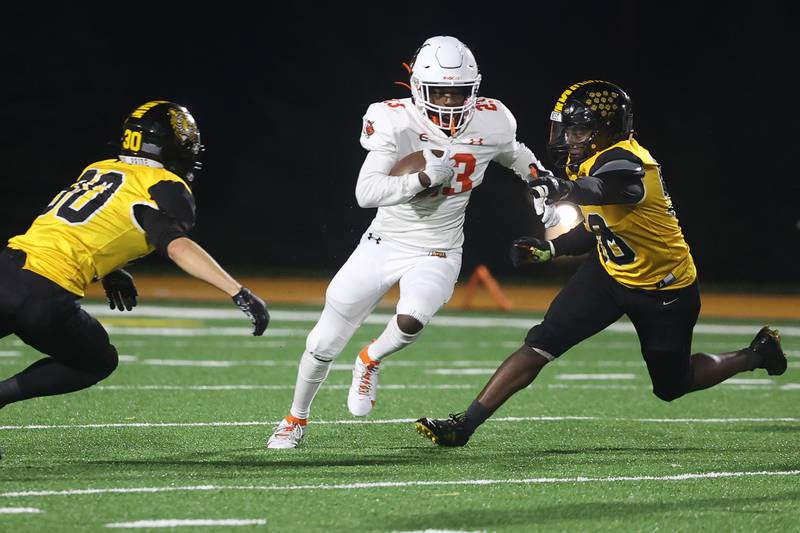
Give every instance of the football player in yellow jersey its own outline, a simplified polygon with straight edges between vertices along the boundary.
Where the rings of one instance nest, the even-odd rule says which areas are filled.
[[[630,98],[620,87],[604,81],[588,80],[569,86],[557,101],[551,116],[549,149],[557,166],[563,166],[568,180],[545,174],[530,182],[532,196],[552,203],[563,200],[579,205],[585,222],[549,242],[527,236],[516,240],[510,252],[513,265],[547,261],[558,255],[591,254],[552,302],[542,322],[530,330],[523,345],[504,361],[466,411],[444,419],[421,418],[415,423],[418,431],[440,446],[464,446],[476,428],[517,391],[529,386],[543,367],[581,341],[600,332],[626,314],[635,326],[656,397],[668,402],[694,391],[711,387],[740,372],[763,368],[771,375],[782,375],[788,366],[777,331],[764,326],[748,347],[724,354],[691,353],[692,332],[701,309],[696,270],[655,158],[633,138],[633,109]]]
[[[0,254],[0,339],[14,332],[21,340],[48,356],[0,383],[0,407],[29,398],[73,392],[90,386],[111,375],[118,363],[118,354],[101,324],[80,307],[79,301],[90,282],[101,280],[111,309],[130,310],[135,306],[137,294],[132,276],[120,268],[132,260],[158,250],[188,273],[226,292],[254,324],[253,335],[262,335],[270,318],[264,302],[237,282],[186,234],[194,227],[195,203],[189,186],[199,165],[200,137],[195,120],[186,108],[167,101],[153,101],[136,108],[124,122],[120,158],[90,164],[74,184],[59,192],[24,234],[11,238]]]

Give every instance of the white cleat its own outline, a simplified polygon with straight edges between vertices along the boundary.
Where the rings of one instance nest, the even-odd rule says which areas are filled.
[[[364,347],[356,358],[353,370],[353,376],[350,388],[348,394],[348,408],[352,415],[361,417],[369,414],[373,408],[376,402],[376,398],[378,382],[378,376],[380,369],[379,362],[372,361],[367,354],[367,347]]]
[[[280,422],[267,442],[267,448],[272,449],[289,449],[296,448],[301,441],[304,435],[304,430],[305,424],[298,419],[290,416],[287,416]]]

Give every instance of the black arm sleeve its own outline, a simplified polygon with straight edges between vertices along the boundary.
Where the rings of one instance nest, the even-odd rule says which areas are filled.
[[[134,215],[138,223],[144,230],[150,243],[154,245],[159,252],[166,256],[169,243],[180,237],[185,237],[194,226],[195,220],[195,203],[192,195],[182,183],[170,181],[162,181],[151,187],[148,191],[160,209],[155,209],[147,205],[135,205],[134,210]]]
[[[596,245],[596,238],[594,234],[586,230],[583,224],[579,224],[566,233],[562,234],[551,241],[556,256],[571,255],[569,256],[581,255],[591,250]]]
[[[589,175],[572,182],[572,190],[565,199],[580,205],[600,205],[631,204],[639,202],[644,197],[644,186],[642,182],[644,175],[644,165],[640,158],[634,154],[621,148],[615,148],[600,155],[590,171]]]

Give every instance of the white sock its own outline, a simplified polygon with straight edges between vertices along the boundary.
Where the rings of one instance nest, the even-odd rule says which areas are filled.
[[[414,334],[409,334],[402,331],[397,324],[397,314],[389,322],[383,332],[373,343],[369,345],[367,353],[370,359],[374,361],[380,361],[387,356],[397,351],[414,342],[419,335],[421,334],[422,330]]]
[[[332,360],[324,357],[318,358],[308,351],[304,351],[300,361],[294,394],[293,402],[289,413],[296,418],[305,419],[309,419],[310,408],[311,404],[319,389],[329,373],[332,364]]]

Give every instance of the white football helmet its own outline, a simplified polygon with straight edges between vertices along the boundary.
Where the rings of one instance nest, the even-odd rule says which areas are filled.
[[[417,109],[425,119],[429,120],[437,126],[455,136],[468,124],[473,115],[481,78],[475,58],[467,46],[454,37],[448,36],[436,36],[426,40],[418,50],[412,62],[410,82],[413,100]],[[461,87],[465,93],[465,99],[462,105],[452,107],[436,105],[432,102],[430,90],[435,87]]]

